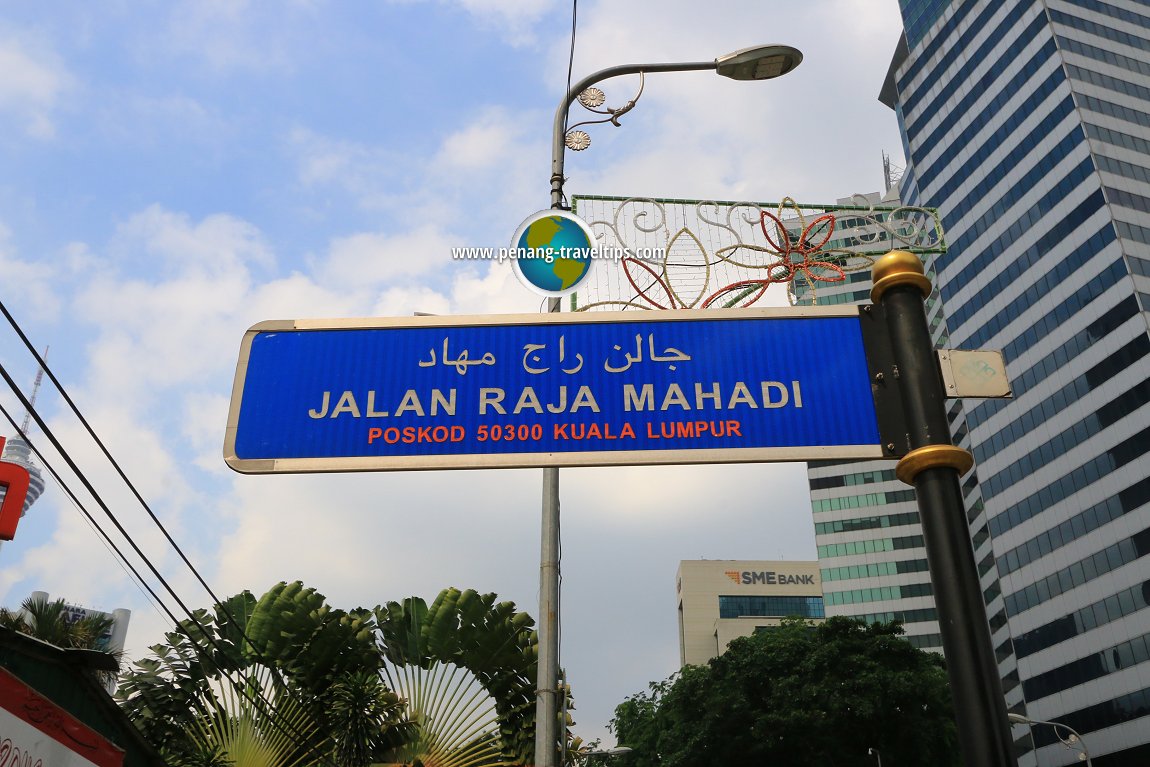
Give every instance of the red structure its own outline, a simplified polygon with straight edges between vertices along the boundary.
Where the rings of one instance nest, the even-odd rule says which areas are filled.
[[[6,490],[0,506],[0,540],[8,541],[13,539],[19,521],[22,515],[23,507],[29,488],[30,476],[28,470],[21,466],[15,464],[0,461],[0,487]],[[6,439],[0,436],[0,452],[2,452]]]
[[[33,689],[5,669],[0,668],[0,720],[3,724],[3,733],[0,737],[0,765],[42,765],[46,767],[118,767],[124,764],[124,751],[78,720],[67,711]]]

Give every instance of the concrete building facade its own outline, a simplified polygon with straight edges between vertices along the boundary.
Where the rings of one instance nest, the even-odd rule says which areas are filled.
[[[676,578],[681,665],[701,665],[722,653],[733,639],[751,634],[759,629],[778,625],[783,618],[790,616],[818,619],[824,618],[822,590],[817,562],[722,560],[681,561]]]

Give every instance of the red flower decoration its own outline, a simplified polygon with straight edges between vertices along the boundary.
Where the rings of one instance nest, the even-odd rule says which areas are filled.
[[[778,265],[784,270],[784,274],[776,278],[772,274],[772,282],[791,282],[801,271],[808,280],[816,281],[835,282],[846,280],[842,267],[828,261],[815,260],[811,257],[816,255],[830,239],[834,231],[835,217],[831,214],[825,214],[814,219],[802,232],[797,243],[792,242],[790,233],[778,217],[766,211],[761,211],[760,226],[769,244],[779,252],[782,259]],[[774,229],[779,236],[778,243],[771,235],[765,222],[768,217],[775,223]],[[816,237],[820,224],[826,223],[825,233],[817,244],[812,242],[812,237]],[[832,273],[832,277],[814,273],[812,269],[826,270]]]
[[[765,210],[760,213],[760,226],[768,243],[780,260],[767,268],[768,276],[762,279],[746,280],[726,285],[708,297],[702,304],[702,308],[708,308],[718,300],[733,293],[740,293],[738,300],[742,306],[751,306],[761,298],[771,284],[791,283],[800,274],[810,281],[836,282],[845,280],[845,273],[841,267],[829,261],[818,260],[814,258],[829,241],[834,231],[835,217],[831,214],[825,214],[816,218],[804,228],[796,243],[780,218]],[[773,223],[774,237],[766,224],[768,217]],[[817,242],[821,228],[826,228]]]

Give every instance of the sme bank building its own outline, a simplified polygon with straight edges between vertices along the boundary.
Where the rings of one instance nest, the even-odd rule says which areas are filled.
[[[818,562],[723,560],[681,561],[676,578],[681,665],[702,665],[721,654],[734,638],[751,635],[760,629],[778,625],[784,617],[793,616],[821,620],[824,616],[822,589]]]

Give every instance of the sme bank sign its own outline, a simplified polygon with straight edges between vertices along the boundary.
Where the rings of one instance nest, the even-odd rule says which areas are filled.
[[[742,585],[764,584],[773,585],[815,585],[814,576],[810,574],[793,574],[779,573],[775,571],[725,571],[726,576],[731,579],[734,583]]]

